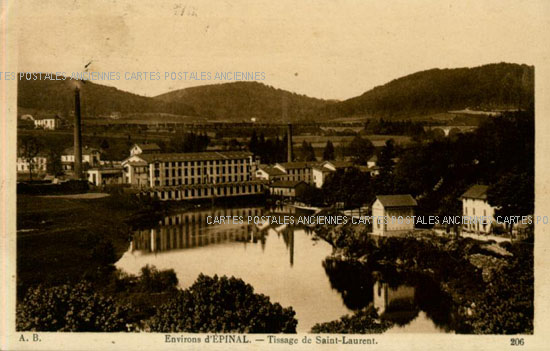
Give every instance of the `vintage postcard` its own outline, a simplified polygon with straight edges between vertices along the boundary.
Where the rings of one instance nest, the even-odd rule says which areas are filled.
[[[550,1],[540,0],[437,1],[433,0],[243,1],[26,0],[2,2],[0,87],[2,103],[0,135],[0,350],[31,350],[362,349],[544,349],[548,347],[549,229],[549,66]]]

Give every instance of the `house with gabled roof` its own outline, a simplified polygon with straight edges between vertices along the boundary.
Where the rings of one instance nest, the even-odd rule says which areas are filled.
[[[462,229],[468,232],[481,233],[486,234],[491,233],[492,229],[491,223],[494,222],[495,207],[490,205],[487,200],[487,191],[489,187],[487,185],[477,184],[472,186],[460,197],[463,207],[463,217],[470,220],[463,221]]]
[[[417,205],[416,200],[409,194],[400,194],[398,195],[377,195],[372,207],[372,214],[373,218],[372,225],[374,234],[382,236],[397,236],[405,234],[414,230],[415,226],[414,215],[414,210]]]
[[[146,153],[159,153],[161,152],[161,148],[155,143],[135,143],[130,150],[130,154],[131,156]]]

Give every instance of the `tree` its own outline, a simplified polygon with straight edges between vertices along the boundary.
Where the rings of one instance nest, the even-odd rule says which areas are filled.
[[[384,146],[380,152],[378,156],[378,160],[377,164],[380,168],[380,175],[385,176],[393,172],[393,168],[395,164],[394,160],[393,160],[396,156],[395,143],[393,139],[390,139],[386,141]]]
[[[102,150],[106,150],[109,149],[110,146],[108,141],[107,139],[103,139],[100,145],[100,147]]]
[[[148,323],[149,328],[155,332],[184,332],[261,333],[295,333],[297,321],[294,317],[295,313],[291,307],[283,308],[279,303],[271,303],[268,296],[254,293],[253,287],[240,279],[214,276],[210,277],[201,274],[192,286],[179,292],[175,298],[160,307]]]
[[[300,151],[301,157],[300,157],[302,161],[315,161],[316,159],[314,150],[311,144],[304,140],[302,143],[301,149]]]
[[[335,150],[333,144],[329,139],[326,144],[325,148],[323,152],[323,160],[334,160],[335,158]]]
[[[250,140],[248,145],[249,151],[253,153],[254,155],[258,155],[258,139],[257,134],[255,129],[254,129]]]
[[[495,215],[504,217],[511,216],[524,216],[533,214],[534,208],[534,178],[532,173],[528,172],[518,173],[512,172],[506,174],[500,178],[498,182],[488,187],[487,198],[490,205],[496,207]],[[511,223],[509,228],[511,233],[513,228],[513,223]]]
[[[357,135],[344,149],[345,156],[349,156],[355,164],[361,165],[365,165],[374,152],[374,146],[371,141],[367,139],[363,139],[361,136]]]
[[[26,331],[61,331],[84,332],[103,332],[126,331],[126,323],[129,310],[128,306],[118,304],[111,298],[102,296],[94,291],[90,283],[82,282],[73,286],[65,285],[48,288],[40,286],[30,289],[24,299],[17,307],[17,330]]]
[[[55,176],[59,175],[63,173],[61,158],[63,151],[62,145],[53,145],[48,149],[47,166],[47,172]]]
[[[373,197],[372,191],[370,185],[370,177],[368,173],[360,172],[356,167],[344,170],[340,169],[328,176],[324,184],[322,189],[327,203],[332,204],[340,202],[344,203],[344,207],[349,208],[357,207],[372,201]]]
[[[32,181],[32,174],[36,156],[40,153],[41,146],[39,142],[35,137],[31,136],[24,136],[20,141],[19,151],[20,153],[20,157],[28,164],[30,181]]]

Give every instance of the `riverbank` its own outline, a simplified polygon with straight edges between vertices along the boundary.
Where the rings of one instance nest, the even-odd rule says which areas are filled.
[[[17,276],[18,298],[22,297],[28,288],[40,284],[49,286],[78,281],[83,278],[93,278],[105,271],[112,270],[112,266],[127,249],[132,236],[133,228],[143,222],[158,221],[168,208],[160,204],[140,202],[129,195],[118,194],[105,197],[49,197],[22,195],[17,195]]]
[[[533,333],[533,293],[534,289],[533,270],[533,244],[527,241],[508,243],[485,243],[469,238],[446,238],[434,234],[412,235],[400,238],[373,237],[359,226],[346,225],[334,227],[316,227],[316,234],[333,245],[333,253],[329,258],[333,260],[356,262],[375,270],[392,270],[405,274],[420,274],[438,283],[441,291],[451,298],[457,318],[456,333],[494,334]]]

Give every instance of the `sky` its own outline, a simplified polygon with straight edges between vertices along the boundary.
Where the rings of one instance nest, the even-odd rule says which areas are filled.
[[[164,72],[210,72],[213,77],[216,72],[265,72],[265,84],[301,94],[324,99],[346,99],[405,75],[432,68],[473,67],[489,63],[504,62],[535,64],[545,53],[550,7],[550,1],[495,0],[477,1],[416,0],[250,1],[199,1],[193,0],[143,1],[110,0],[88,1],[41,0],[37,1],[16,1],[11,9],[18,38],[18,70],[29,72],[83,72],[85,64],[90,72],[120,72],[121,80],[97,82],[142,95],[151,96],[192,86],[218,83],[227,81],[176,80],[164,79]],[[160,72],[161,80],[125,79],[126,72]]]

